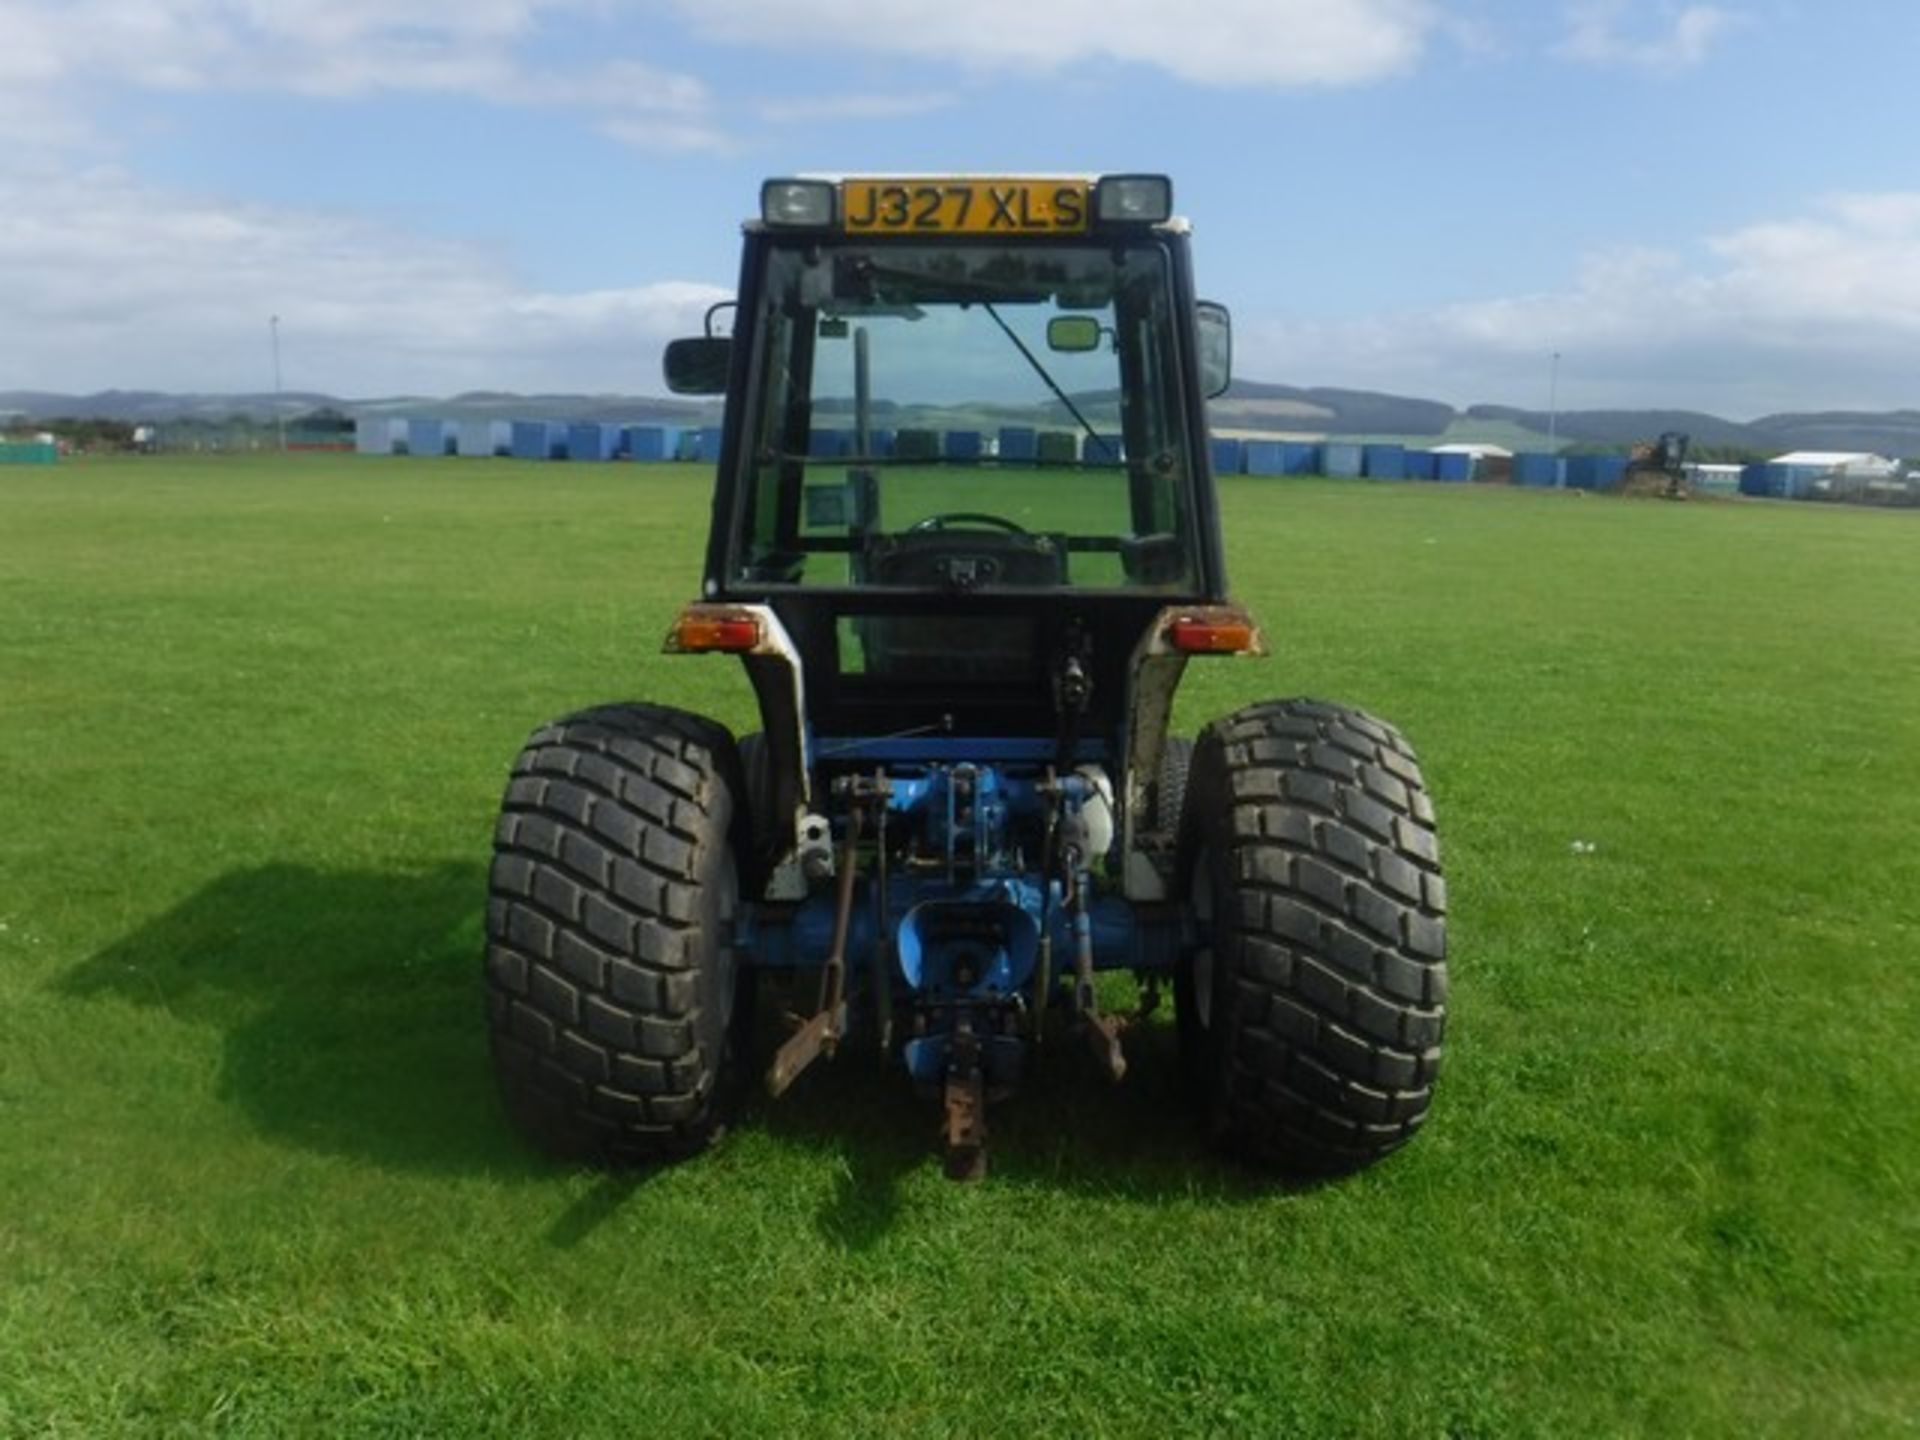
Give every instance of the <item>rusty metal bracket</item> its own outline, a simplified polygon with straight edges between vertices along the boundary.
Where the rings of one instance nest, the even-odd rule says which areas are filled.
[[[779,1098],[802,1072],[824,1053],[830,1054],[845,1030],[846,1008],[843,1004],[835,1009],[822,1011],[801,1022],[795,1033],[778,1048],[766,1078],[766,1087],[771,1098]]]
[[[816,1013],[802,1022],[798,1030],[779,1047],[765,1079],[769,1095],[778,1099],[802,1072],[823,1054],[831,1058],[846,1030],[848,1010],[845,998],[845,961],[856,876],[856,861],[863,814],[863,807],[856,803],[850,811],[838,877],[834,930],[828,958],[822,972],[820,995]]]

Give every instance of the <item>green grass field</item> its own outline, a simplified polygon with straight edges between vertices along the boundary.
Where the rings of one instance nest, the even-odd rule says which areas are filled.
[[[1453,1028],[1433,1118],[1412,1148],[1353,1180],[1289,1192],[1207,1154],[1174,1094],[1169,1027],[1134,1037],[1135,1070],[1116,1094],[1064,1056],[995,1119],[993,1178],[966,1188],[940,1178],[932,1110],[852,1059],[813,1073],[706,1159],[639,1179],[560,1171],[530,1156],[503,1127],[484,1058],[479,922],[492,817],[508,761],[537,721],[591,700],[654,697],[746,722],[750,695],[731,662],[657,654],[672,608],[695,590],[709,483],[696,469],[341,459],[98,462],[0,474],[0,1434],[1876,1435],[1920,1426],[1920,516],[1757,503],[1671,505],[1456,487],[1237,479],[1224,490],[1236,587],[1267,622],[1274,658],[1196,664],[1182,697],[1182,728],[1266,694],[1311,693],[1362,703],[1400,722],[1421,750],[1438,802],[1455,907]]]

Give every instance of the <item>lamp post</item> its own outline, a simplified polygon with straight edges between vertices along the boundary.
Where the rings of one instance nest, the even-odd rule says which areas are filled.
[[[1557,454],[1557,386],[1558,372],[1561,356],[1557,350],[1551,354],[1550,371],[1549,418],[1548,440],[1550,453]]]
[[[282,403],[282,382],[279,337],[280,316],[276,314],[270,316],[270,334],[274,381],[275,413],[279,451],[284,453],[286,449],[285,418]]]

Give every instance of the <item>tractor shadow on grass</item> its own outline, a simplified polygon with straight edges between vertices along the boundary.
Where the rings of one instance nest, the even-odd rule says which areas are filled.
[[[230,872],[69,972],[57,984],[71,996],[111,996],[163,1010],[182,1022],[215,1027],[225,1039],[217,1093],[272,1140],[309,1150],[351,1156],[402,1171],[530,1176],[555,1173],[513,1137],[497,1104],[486,1055],[480,971],[486,871],[476,864],[448,863],[402,873],[334,872],[283,863]]]
[[[549,1180],[572,1172],[522,1144],[497,1102],[486,1046],[481,974],[484,867],[451,862],[407,872],[327,871],[288,863],[234,870],[76,967],[56,984],[75,997],[114,997],[219,1031],[225,1042],[216,1093],[277,1144],[368,1161],[393,1171]],[[1021,1094],[989,1110],[989,1185],[1073,1190],[1148,1203],[1197,1197],[1226,1202],[1272,1195],[1275,1182],[1220,1159],[1207,1143],[1178,1086],[1173,1028],[1165,1019],[1128,1030],[1129,1075],[1118,1087],[1105,1082],[1069,1036],[1056,1035],[1031,1069]],[[939,1105],[915,1095],[904,1071],[850,1045],[837,1060],[818,1062],[778,1103],[766,1099],[757,1080],[781,1034],[773,994],[763,995],[754,1077],[738,1128],[834,1158],[841,1180],[818,1225],[833,1243],[858,1250],[882,1239],[900,1214],[906,1178],[939,1172]],[[650,1172],[611,1172],[559,1217],[548,1240],[562,1248],[574,1245],[617,1213]]]
[[[1019,1094],[988,1109],[988,1186],[1068,1191],[1145,1204],[1198,1199],[1213,1203],[1255,1201],[1292,1187],[1227,1160],[1210,1143],[1180,1083],[1174,1026],[1166,1018],[1127,1029],[1128,1074],[1117,1086],[1096,1074],[1093,1061],[1069,1034],[1051,1031],[1046,1049],[1033,1060]],[[903,1069],[856,1051],[818,1062],[776,1103],[756,1094],[744,1121],[778,1143],[834,1155],[841,1169],[835,1194],[816,1219],[823,1236],[848,1250],[863,1250],[884,1239],[904,1208],[903,1186],[909,1177],[938,1176],[942,1168],[940,1102],[915,1094]],[[759,1056],[764,1059],[777,1039],[763,1024]]]

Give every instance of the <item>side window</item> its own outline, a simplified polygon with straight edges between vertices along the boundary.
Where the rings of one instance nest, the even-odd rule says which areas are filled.
[[[797,500],[801,476],[800,465],[789,457],[787,437],[796,424],[793,407],[806,405],[801,379],[805,357],[797,347],[807,338],[785,305],[772,302],[766,315],[759,420],[751,434],[750,474],[744,532],[746,541],[742,579],[794,584],[803,578],[805,557],[797,544]]]

